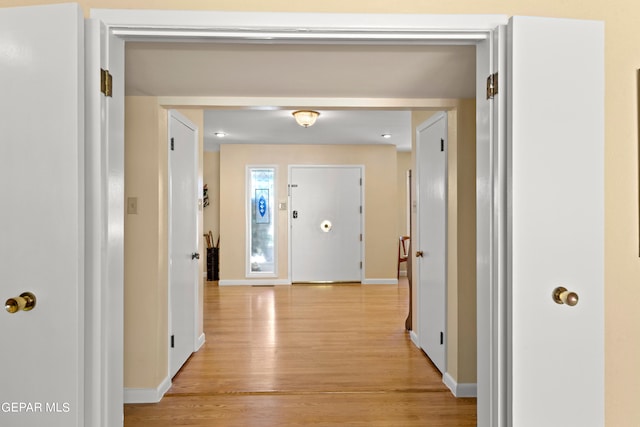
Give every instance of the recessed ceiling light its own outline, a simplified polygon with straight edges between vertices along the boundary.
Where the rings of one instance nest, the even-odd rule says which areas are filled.
[[[223,132],[215,132],[214,135],[219,138],[223,138],[223,137],[227,136],[227,134]]]
[[[391,138],[392,135],[389,133],[385,133],[381,135],[383,138],[387,139]]]

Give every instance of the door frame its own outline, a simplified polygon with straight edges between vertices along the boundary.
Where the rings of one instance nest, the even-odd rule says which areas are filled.
[[[416,177],[415,181],[416,190],[415,199],[416,203],[415,240],[414,250],[422,250],[420,239],[420,229],[422,228],[420,218],[421,210],[425,207],[421,205],[420,194],[420,182],[424,165],[419,162],[421,147],[420,132],[435,124],[439,120],[445,120],[445,132],[447,136],[445,147],[448,147],[448,117],[446,111],[440,111],[418,125],[415,129],[416,138],[415,155],[415,160]],[[448,177],[448,149],[445,152],[445,166],[444,170],[445,194],[445,218],[444,223],[445,235],[444,256],[445,260],[444,283],[444,315],[445,319],[444,326],[444,368],[442,374],[444,379],[448,374],[447,352],[448,344],[448,330],[447,326],[448,306],[448,246],[449,248],[448,217],[449,212],[448,205],[448,186],[449,182]],[[417,304],[420,304],[421,288],[422,263],[415,262],[418,278],[415,288]],[[421,342],[420,335],[422,333],[419,328],[417,336],[414,338],[414,331],[410,332],[415,343],[421,348],[419,344]],[[416,310],[416,322],[419,327],[421,319],[424,315],[420,310]]]
[[[167,141],[168,187],[167,191],[168,201],[167,221],[168,227],[167,233],[168,237],[168,284],[167,301],[169,309],[168,312],[168,336],[172,336],[173,324],[171,305],[171,295],[172,283],[171,279],[173,250],[173,236],[172,217],[173,213],[172,174],[172,170],[171,141],[172,137],[171,130],[171,119],[173,118],[180,122],[194,132],[193,146],[194,163],[196,167],[193,172],[195,185],[195,200],[199,200],[198,193],[198,172],[197,168],[198,160],[198,137],[199,129],[194,123],[178,111],[173,109],[167,110]],[[193,284],[194,305],[193,310],[193,337],[192,353],[198,350],[199,346],[198,329],[198,285],[199,263],[193,263],[194,274],[195,280]],[[202,233],[198,219],[198,215],[197,206],[193,205],[196,228],[195,237],[195,245],[194,249],[197,253],[198,247],[199,237]],[[171,357],[169,354],[168,361],[169,376],[171,377]]]
[[[359,165],[355,164],[351,165],[347,164],[329,165],[330,164],[322,165],[293,164],[288,166],[288,180],[287,184],[288,192],[288,215],[287,226],[289,231],[288,236],[288,280],[291,285],[293,281],[292,250],[292,218],[291,203],[292,197],[291,193],[292,173],[292,168],[356,168],[360,170],[361,183],[360,188],[360,202],[361,206],[360,223],[360,230],[362,238],[360,242],[360,261],[362,266],[360,270],[360,282],[364,285],[366,280],[364,271],[366,267],[365,258],[365,243],[366,239],[365,230],[365,216],[366,212],[365,197],[365,169],[364,165]]]
[[[482,96],[487,75],[496,71],[494,35],[509,22],[508,15],[426,15],[230,12],[91,9],[90,16],[105,23],[108,39],[104,47],[107,63],[114,80],[114,89],[123,94],[125,41],[193,41],[212,40],[244,42],[263,42],[352,43],[357,42],[407,44],[463,44],[476,46],[476,89]],[[508,373],[506,364],[493,363],[503,358],[503,345],[509,320],[502,315],[496,323],[489,306],[479,302],[490,301],[497,308],[505,295],[504,282],[495,274],[506,267],[506,251],[501,241],[499,231],[492,227],[490,233],[478,234],[477,248],[489,251],[484,257],[477,257],[478,282],[478,372],[488,372],[486,379],[478,375],[478,425],[498,425],[500,412],[508,409],[510,402],[504,380]],[[369,108],[412,108],[429,107],[440,110],[450,108],[445,101],[405,99],[387,100],[358,99],[349,101],[305,98],[297,99],[250,99],[161,97],[160,104],[179,106],[225,106],[268,105],[277,106],[314,104],[318,107]],[[506,198],[503,171],[491,162],[478,161],[477,180],[488,183],[489,191],[478,193],[478,214],[493,224],[504,223],[506,213],[501,210]],[[486,141],[477,152],[486,156],[504,150],[504,140],[496,128],[494,104],[477,96],[477,141]],[[110,149],[121,150],[124,145],[124,95],[110,102],[106,126],[108,130],[106,145]],[[108,330],[107,340],[102,346],[102,353],[107,355],[112,347],[122,346],[123,330],[111,330],[109,324],[122,324],[121,312],[103,312],[90,319]],[[124,198],[124,189],[121,183],[123,170],[111,169],[102,178],[102,190],[111,189],[106,209],[118,205],[117,196]],[[102,281],[101,286],[109,296],[121,296],[123,281],[116,271],[112,282]],[[121,237],[101,236],[102,242],[110,252],[122,256]],[[110,397],[117,391],[102,385],[109,412],[122,413],[121,403]],[[123,372],[108,372],[109,375],[121,376]],[[122,369],[116,363],[115,370]]]

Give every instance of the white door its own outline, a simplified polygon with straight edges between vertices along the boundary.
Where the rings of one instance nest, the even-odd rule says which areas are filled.
[[[510,47],[507,78],[508,116],[507,140],[508,204],[509,209],[507,271],[511,319],[511,362],[512,424],[519,427],[536,426],[604,426],[603,271],[604,200],[603,196],[604,132],[604,28],[601,22],[515,17],[511,21],[508,35]],[[552,298],[552,291],[561,285],[580,297],[576,306],[557,305]]]
[[[171,110],[169,116],[169,205],[170,212],[169,225],[169,282],[170,334],[169,345],[170,377],[174,376],[193,352],[196,339],[196,314],[198,261],[199,257],[198,248],[197,205],[198,201],[197,178],[197,127],[177,111]]]
[[[84,95],[83,13],[77,5],[65,5],[0,9],[0,93],[0,198],[2,205],[0,212],[0,287],[2,302],[26,292],[32,292],[37,299],[34,310],[9,314],[4,308],[0,313],[0,329],[3,342],[0,360],[3,370],[0,388],[0,425],[7,427],[54,426],[84,426],[84,398],[82,393],[84,378],[84,166],[84,116],[82,99]]]
[[[417,128],[417,183],[418,201],[417,224],[418,240],[415,246],[416,254],[416,266],[418,270],[418,305],[417,309],[419,345],[443,374],[446,369],[446,272],[447,260],[446,256],[447,240],[447,117],[445,112],[439,112]]]
[[[292,274],[292,282],[361,282],[361,251],[362,183],[362,169],[358,167],[296,167],[290,167],[291,256]]]

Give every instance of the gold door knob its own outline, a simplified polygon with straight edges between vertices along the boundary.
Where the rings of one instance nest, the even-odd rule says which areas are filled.
[[[34,294],[30,292],[23,292],[20,296],[8,299],[5,303],[5,307],[6,311],[13,314],[21,310],[24,311],[30,311],[35,307],[36,303],[36,298]]]
[[[566,288],[562,287],[558,287],[554,289],[552,296],[554,301],[558,304],[565,304],[569,306],[574,306],[578,303],[579,299],[578,295],[574,292],[569,292]]]
[[[423,257],[424,254],[423,251],[416,251],[416,257]]]

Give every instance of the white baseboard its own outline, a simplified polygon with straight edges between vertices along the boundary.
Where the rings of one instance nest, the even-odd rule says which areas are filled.
[[[477,383],[457,383],[449,373],[445,373],[443,376],[443,382],[452,392],[454,396],[458,398],[471,397],[477,397]]]
[[[124,388],[124,394],[123,396],[125,404],[142,403],[158,403],[171,386],[171,379],[167,377],[155,388]]]
[[[396,279],[363,279],[361,283],[364,285],[398,285],[398,280]]]
[[[291,281],[286,279],[245,279],[243,280],[220,280],[218,284],[220,286],[260,286],[283,285],[291,285]]]
[[[420,348],[419,344],[418,343],[418,337],[412,329],[410,332],[410,338],[413,344],[418,348]]]
[[[195,351],[193,352],[196,352],[204,345],[205,341],[205,335],[203,332],[198,338],[196,344]]]

